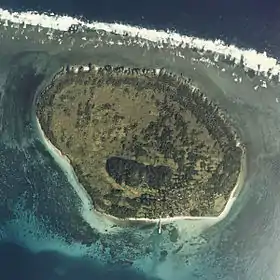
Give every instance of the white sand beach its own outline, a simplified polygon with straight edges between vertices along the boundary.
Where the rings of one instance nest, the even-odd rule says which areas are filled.
[[[85,189],[79,182],[71,165],[70,159],[54,146],[44,133],[37,117],[36,120],[38,126],[41,138],[51,154],[65,173],[69,181],[82,201],[82,216],[89,224],[95,228],[97,227],[102,232],[108,231],[108,228],[115,224],[122,225],[127,225],[127,221],[134,222],[147,222],[156,224],[160,222],[163,224],[184,220],[201,221],[211,221],[215,223],[220,221],[226,217],[243,186],[246,175],[246,155],[245,148],[241,146],[242,152],[240,171],[238,179],[234,188],[231,193],[228,201],[222,212],[219,216],[207,216],[203,217],[199,216],[185,216],[167,217],[155,219],[143,218],[134,218],[120,219],[107,214],[100,213],[94,209],[92,201]]]

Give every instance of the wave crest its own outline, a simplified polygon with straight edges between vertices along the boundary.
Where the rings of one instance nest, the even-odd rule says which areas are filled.
[[[65,31],[69,30],[74,26],[80,26],[82,31],[89,29],[97,31],[103,31],[123,36],[127,36],[141,40],[146,40],[152,43],[156,43],[158,47],[180,48],[184,49],[185,48],[197,49],[205,53],[208,52],[215,54],[215,59],[217,59],[221,56],[233,61],[236,65],[242,63],[245,69],[251,69],[271,79],[275,74],[280,82],[280,65],[278,60],[272,57],[267,56],[267,52],[259,53],[253,49],[245,49],[239,48],[234,45],[228,45],[221,40],[207,40],[195,37],[183,35],[169,30],[161,30],[149,29],[138,26],[134,26],[118,23],[108,23],[92,21],[92,22],[64,15],[57,15],[53,13],[39,13],[34,11],[18,12],[14,12],[6,10],[0,8],[0,24],[8,26],[15,24],[22,24],[25,29],[28,25],[37,26],[54,30]]]

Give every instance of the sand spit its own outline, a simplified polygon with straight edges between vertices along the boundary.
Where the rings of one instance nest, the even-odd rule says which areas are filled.
[[[54,146],[44,133],[39,122],[38,118],[36,116],[36,122],[38,126],[39,135],[43,143],[46,147],[54,159],[58,164],[64,172],[68,180],[80,198],[82,203],[81,210],[82,217],[93,227],[101,232],[106,233],[111,226],[114,225],[110,219],[103,219],[99,213],[93,209],[93,204],[91,199],[84,188],[79,182],[71,165],[69,158],[65,155],[58,149]]]

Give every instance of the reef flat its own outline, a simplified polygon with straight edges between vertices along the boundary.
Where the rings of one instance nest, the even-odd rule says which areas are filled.
[[[239,176],[242,152],[238,138],[232,126],[218,107],[210,101],[184,77],[171,74],[164,70],[131,68],[106,66],[94,68],[91,64],[85,68],[66,68],[65,73],[56,78],[53,82],[38,99],[36,113],[44,133],[57,148],[68,157],[79,180],[91,197],[96,210],[119,218],[152,218],[182,216],[218,216],[223,210]]]

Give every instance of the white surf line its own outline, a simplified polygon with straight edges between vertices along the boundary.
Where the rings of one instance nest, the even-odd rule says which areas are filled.
[[[64,16],[57,15],[53,13],[40,13],[31,11],[21,12],[14,12],[6,10],[0,8],[0,23],[3,22],[5,26],[11,26],[21,24],[23,29],[28,27],[28,25],[37,26],[50,29],[64,31],[68,31],[71,26],[78,25],[85,29],[92,29],[98,31],[104,31],[120,35],[127,35],[136,39],[143,39],[157,44],[171,47],[190,48],[195,48],[205,53],[210,52],[216,55],[215,60],[220,56],[233,60],[238,64],[243,61],[244,67],[260,73],[269,78],[273,75],[280,75],[280,65],[276,58],[266,56],[266,52],[260,53],[253,49],[240,49],[233,45],[228,45],[220,40],[207,40],[179,34],[175,32],[143,28],[138,26],[133,26],[119,23],[89,22],[83,21],[80,19],[64,15]]]

